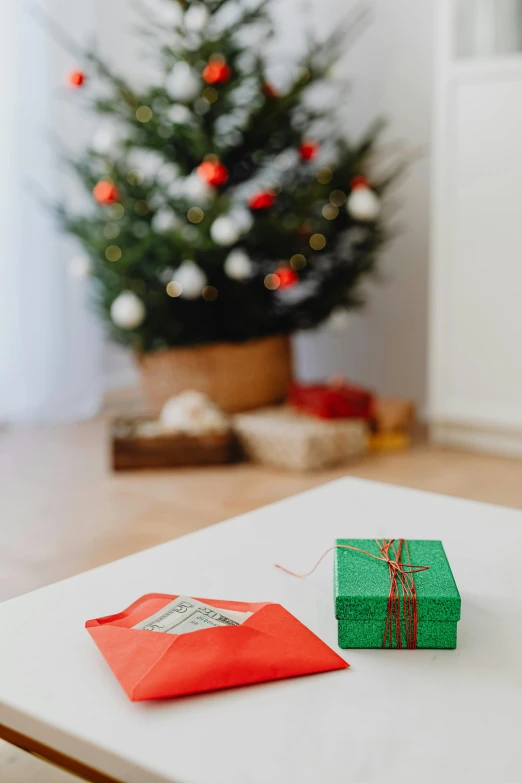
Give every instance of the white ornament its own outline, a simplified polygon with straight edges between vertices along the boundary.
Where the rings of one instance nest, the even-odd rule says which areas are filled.
[[[72,258],[69,265],[69,273],[72,278],[83,279],[90,275],[92,268],[90,259],[86,256],[80,255]]]
[[[178,219],[173,210],[169,208],[162,208],[154,216],[151,222],[154,230],[160,233],[171,231],[177,227],[179,223]]]
[[[376,220],[380,213],[381,207],[380,200],[373,190],[367,187],[356,187],[351,193],[347,200],[346,207],[349,214],[357,220],[370,222]]]
[[[167,112],[167,116],[170,121],[175,124],[184,124],[190,121],[192,117],[190,110],[185,105],[181,104],[173,104]]]
[[[173,281],[178,283],[182,286],[181,297],[191,300],[200,297],[203,290],[207,283],[207,278],[204,272],[193,261],[187,260],[182,263],[173,276]]]
[[[192,199],[197,204],[206,204],[211,199],[214,194],[213,188],[199,176],[194,171],[190,176],[185,179],[183,190],[188,198]]]
[[[254,220],[253,216],[250,210],[249,210],[244,207],[239,206],[237,207],[233,207],[229,214],[232,219],[236,222],[239,227],[241,234],[245,234],[249,232],[253,224]]]
[[[274,166],[280,171],[288,171],[293,167],[297,165],[299,156],[297,150],[285,150],[276,157],[274,161]]]
[[[201,79],[190,67],[187,63],[182,61],[175,64],[170,74],[167,78],[165,86],[168,93],[174,100],[183,101],[191,101],[197,96],[201,88]]]
[[[327,321],[327,325],[332,331],[339,332],[346,330],[350,322],[350,316],[348,312],[342,307],[338,307],[332,311]]]
[[[166,184],[170,184],[177,179],[179,173],[179,169],[177,165],[170,162],[168,162],[162,165],[158,173],[158,178],[162,183]]]
[[[192,3],[184,14],[184,22],[186,29],[194,32],[198,32],[204,29],[209,19],[209,13],[206,7],[201,3]]]
[[[182,178],[176,178],[169,182],[166,186],[166,193],[168,197],[176,199],[183,196],[185,192],[185,185],[186,179]]]
[[[140,326],[145,318],[145,308],[141,300],[131,291],[123,291],[112,303],[110,311],[111,318],[115,325],[122,329],[132,330]]]
[[[138,170],[146,178],[151,178],[155,177],[160,169],[165,163],[165,159],[159,152],[152,150],[136,149],[129,154],[128,159],[129,168]]]
[[[250,277],[252,273],[252,262],[246,251],[240,248],[238,248],[231,251],[224,263],[224,270],[229,278],[240,281],[244,280]]]
[[[106,124],[99,127],[95,132],[93,136],[91,146],[94,151],[101,155],[106,155],[115,152],[115,147],[123,140],[123,135],[122,130],[113,124]]]
[[[228,246],[235,244],[239,239],[241,232],[239,227],[235,220],[228,216],[221,216],[216,219],[211,226],[210,231],[211,237],[217,245]]]
[[[235,115],[231,115],[223,114],[218,117],[215,122],[215,129],[218,134],[226,134],[235,129],[237,125],[237,123]]]

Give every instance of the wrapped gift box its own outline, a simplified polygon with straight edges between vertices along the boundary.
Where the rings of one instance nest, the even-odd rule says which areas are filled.
[[[388,432],[372,432],[369,443],[369,450],[373,453],[377,453],[398,452],[407,450],[411,445],[411,438],[409,434],[404,432]]]
[[[374,406],[376,432],[384,434],[401,432],[404,433],[411,433],[415,423],[415,405],[409,400],[381,397],[377,397]]]
[[[367,390],[357,386],[352,386],[344,382],[342,383],[308,384],[295,383],[290,387],[287,400],[290,405],[303,412],[325,419],[348,418],[363,419],[369,421],[374,417],[374,395]]]
[[[362,553],[347,549],[337,548],[335,552],[335,612],[338,623],[338,639],[340,648],[382,648],[384,639],[390,589],[390,575],[387,563]],[[457,624],[460,617],[461,599],[441,541],[407,540],[411,564],[418,566],[429,566],[428,570],[414,574],[417,602],[418,626],[416,647],[421,648],[455,648],[457,643]],[[379,556],[379,547],[374,539],[338,539],[335,545],[349,545]],[[401,628],[402,646],[406,647],[404,620],[404,607],[401,600]],[[392,637],[392,646],[397,647],[396,639]]]
[[[366,422],[354,419],[334,420],[322,420],[301,414],[285,406],[261,409],[255,412],[236,415],[233,420],[233,427],[244,455],[250,460],[274,467],[297,471],[307,471],[323,469],[341,464],[349,459],[366,453],[368,446],[368,434]]]

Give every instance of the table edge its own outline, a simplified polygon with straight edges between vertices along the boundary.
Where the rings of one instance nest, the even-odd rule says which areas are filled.
[[[67,755],[0,723],[0,739],[20,749],[77,777],[90,783],[124,783]]]

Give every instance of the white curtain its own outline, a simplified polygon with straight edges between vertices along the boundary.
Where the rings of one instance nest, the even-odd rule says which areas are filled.
[[[0,122],[0,153],[2,177],[0,192],[0,422],[33,422],[90,417],[98,410],[101,396],[101,332],[88,308],[89,281],[70,276],[70,259],[80,251],[71,240],[62,236],[49,211],[41,204],[42,198],[53,200],[69,196],[71,186],[62,174],[53,134],[70,135],[79,143],[85,140],[85,120],[64,97],[64,72],[75,64],[30,11],[38,2],[15,0],[0,0],[0,93],[3,103]],[[93,22],[92,0],[70,3],[68,10],[62,0],[50,0],[46,7],[72,34],[85,32]]]

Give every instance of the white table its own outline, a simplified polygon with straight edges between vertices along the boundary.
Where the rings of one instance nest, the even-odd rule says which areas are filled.
[[[118,780],[127,783],[318,783],[374,782],[409,783],[519,781],[522,695],[522,512],[351,479],[345,479],[124,559],[0,605],[0,723],[4,737],[64,764],[94,781]],[[296,570],[307,570],[336,537],[373,537],[442,538],[463,598],[457,651],[343,650],[351,669],[162,702],[130,703],[83,626],[85,620],[121,610],[142,594],[154,591],[239,600],[280,602],[333,648],[337,648],[332,589],[332,558],[307,580],[297,580],[273,568],[276,561]]]

